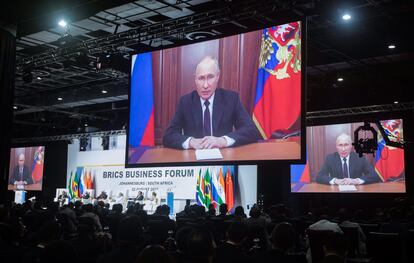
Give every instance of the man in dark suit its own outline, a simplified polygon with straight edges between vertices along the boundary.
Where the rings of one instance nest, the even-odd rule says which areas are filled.
[[[178,149],[202,149],[221,148],[233,146],[237,146],[255,142],[261,137],[251,118],[241,103],[238,94],[232,91],[222,89],[217,87],[220,75],[220,70],[217,60],[211,57],[207,56],[200,61],[197,65],[195,75],[195,80],[196,90],[180,98],[176,112],[164,134],[163,141],[163,146]]]
[[[135,196],[135,201],[143,201],[144,200],[144,196],[142,191],[138,191],[138,193],[136,197]]]
[[[108,197],[107,193],[104,191],[103,190],[97,198],[99,200],[106,200]]]
[[[368,162],[364,156],[360,157],[355,152],[351,152],[352,146],[352,142],[351,138],[348,134],[342,133],[337,137],[336,144],[337,152],[327,155],[324,163],[317,175],[316,180],[319,183],[326,184],[349,185],[367,184],[372,183],[379,182],[380,178],[372,166]]]
[[[24,184],[33,184],[33,181],[31,177],[29,167],[25,165],[25,155],[21,153],[18,157],[18,165],[16,165],[13,169],[12,173],[9,178],[9,184],[21,183]]]

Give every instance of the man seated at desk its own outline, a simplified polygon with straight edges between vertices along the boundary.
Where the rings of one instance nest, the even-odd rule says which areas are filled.
[[[351,138],[348,134],[342,133],[336,138],[336,146],[337,152],[327,155],[325,161],[317,175],[316,180],[317,183],[334,185],[356,185],[380,182],[381,180],[377,173],[364,156],[359,157],[357,153],[351,151],[352,149],[352,142]]]
[[[33,184],[33,181],[30,172],[31,172],[29,168],[25,163],[25,154],[21,153],[23,154],[19,154],[18,159],[18,163],[13,169],[11,174],[10,175],[9,180],[9,184],[20,185],[24,185]]]
[[[108,197],[107,193],[104,191],[102,191],[96,198],[99,200],[106,200]]]
[[[63,190],[59,196],[58,196],[57,200],[60,204],[61,205],[65,204],[69,197],[67,191]]]
[[[144,196],[142,191],[138,191],[137,195],[134,200],[136,202],[140,202],[144,200]]]
[[[256,142],[260,139],[260,135],[253,121],[241,103],[238,94],[232,91],[223,89],[217,87],[220,75],[220,70],[218,60],[207,55],[197,64],[195,72],[195,82],[196,90],[181,97],[176,112],[164,134],[163,139],[163,145],[166,147],[180,149],[203,149],[220,148],[243,145]]]
[[[122,192],[119,192],[115,200],[115,203],[122,203],[120,204],[124,203],[125,200],[124,195]]]

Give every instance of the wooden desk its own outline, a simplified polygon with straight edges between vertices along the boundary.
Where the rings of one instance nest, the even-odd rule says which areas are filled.
[[[300,144],[298,141],[278,140],[265,142],[255,143],[237,147],[233,147],[220,149],[224,159],[216,160],[203,160],[197,161],[195,155],[195,150],[191,149],[185,150],[180,150],[161,147],[153,148],[146,150],[136,163],[167,163],[190,162],[196,162],[229,161],[263,160],[291,160],[300,159]],[[133,149],[132,149],[129,156],[131,156]]]
[[[348,193],[383,193],[381,192],[388,193],[406,193],[405,181],[394,182],[378,183],[363,185],[356,185],[357,191],[345,192]],[[298,183],[293,183],[291,186],[292,192],[302,192],[302,193],[306,192],[321,193],[325,192],[332,193],[339,193],[339,189],[337,185],[327,185],[315,183],[306,184]]]
[[[25,186],[24,189],[24,190],[28,191],[32,191],[32,190],[36,191],[40,191],[42,188],[42,183],[38,183],[34,184],[30,184]],[[8,186],[8,190],[15,190],[15,189],[14,185],[10,184]]]

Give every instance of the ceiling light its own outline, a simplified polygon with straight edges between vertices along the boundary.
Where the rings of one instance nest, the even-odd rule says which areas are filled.
[[[59,26],[64,27],[68,26],[67,25],[67,22],[66,21],[62,19],[63,20],[61,20],[58,22]]]
[[[86,123],[83,125],[86,127],[89,125]]]
[[[103,94],[107,94],[107,90],[103,90],[101,91]]]
[[[13,109],[16,110],[19,108],[17,106],[13,106]]]
[[[57,99],[58,101],[62,101],[64,99],[62,97],[58,97]]]
[[[344,79],[341,77],[340,76],[337,80],[338,82],[342,82]]]
[[[352,18],[350,14],[346,13],[342,16],[342,19],[346,21],[351,19]]]
[[[399,102],[398,101],[394,101],[394,104],[398,104]]]
[[[36,79],[38,80],[42,80],[42,78],[38,76]]]
[[[388,49],[394,49],[397,47],[393,44],[389,44],[391,45],[388,45]]]

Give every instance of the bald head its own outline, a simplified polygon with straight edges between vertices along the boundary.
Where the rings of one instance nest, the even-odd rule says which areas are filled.
[[[205,57],[201,59],[198,63],[196,67],[196,74],[201,70],[206,67],[210,67],[211,66],[214,70],[216,73],[220,72],[219,64],[217,59],[211,56],[205,56]]]
[[[340,141],[347,142],[351,144],[352,142],[351,136],[345,133],[341,133],[337,138],[336,142]]]

